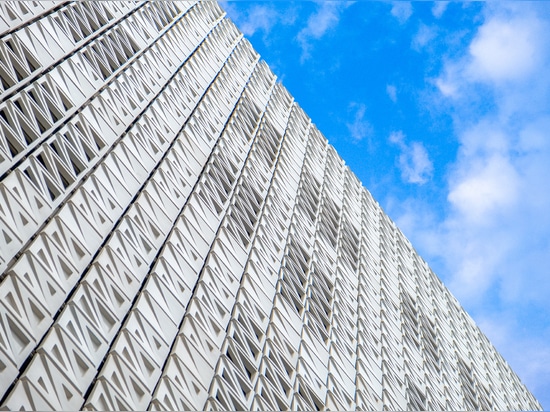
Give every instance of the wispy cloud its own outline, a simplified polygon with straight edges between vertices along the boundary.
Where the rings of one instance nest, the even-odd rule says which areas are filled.
[[[421,24],[418,30],[414,36],[411,45],[413,49],[419,51],[426,46],[433,40],[436,38],[437,34],[436,29],[428,26],[424,24]]]
[[[397,102],[397,90],[395,85],[388,84],[386,87],[386,92],[388,96],[394,103]]]
[[[410,143],[405,143],[405,135],[400,131],[396,132],[392,132],[389,138],[390,142],[396,144],[399,148],[401,152],[398,159],[398,162],[402,177],[407,182],[422,185],[428,181],[432,175],[433,171],[433,165],[423,144],[420,142],[415,141]]]
[[[274,27],[281,25],[289,26],[295,24],[297,18],[296,11],[292,6],[281,8],[268,3],[252,3],[247,7],[236,7],[232,1],[222,2],[224,8],[236,23],[241,31],[246,36],[252,36],[262,33],[264,42],[268,42]]]
[[[335,28],[339,23],[342,12],[354,2],[347,1],[323,1],[318,4],[318,9],[309,18],[305,27],[298,33],[297,38],[302,50],[302,61],[307,60],[310,56],[312,46],[312,42],[321,38],[330,30]]]
[[[365,118],[366,112],[366,106],[363,104],[353,103],[349,106],[353,113],[353,121],[346,124],[351,137],[356,143],[366,138],[369,138],[372,134],[372,126],[369,121]]]
[[[435,1],[433,6],[432,9],[432,15],[436,18],[441,18],[448,6],[449,2],[447,1]]]
[[[413,12],[413,8],[411,2],[405,1],[394,1],[392,4],[391,13],[398,21],[400,24],[404,24],[409,19]]]
[[[252,36],[257,32],[262,31],[266,34],[270,34],[271,30],[279,18],[277,11],[268,5],[259,4],[253,6],[249,9],[247,14],[240,23],[239,27],[245,36]]]

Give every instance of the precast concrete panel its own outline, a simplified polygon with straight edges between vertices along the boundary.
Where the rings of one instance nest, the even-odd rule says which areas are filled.
[[[510,410],[542,408],[411,245],[222,10],[211,1],[35,2],[1,1],[0,10],[0,410]]]

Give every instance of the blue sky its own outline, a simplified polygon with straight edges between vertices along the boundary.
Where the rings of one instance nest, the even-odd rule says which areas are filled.
[[[221,4],[329,141],[424,257],[543,405],[550,409],[550,72],[550,2],[389,2],[367,1],[349,2],[230,1]]]

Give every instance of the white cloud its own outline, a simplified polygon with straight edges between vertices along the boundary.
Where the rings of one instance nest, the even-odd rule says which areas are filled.
[[[521,152],[525,152],[544,153],[550,151],[550,140],[548,134],[550,130],[550,115],[538,117],[538,119],[530,123],[518,133],[518,150]]]
[[[386,92],[389,98],[395,103],[397,100],[397,91],[396,86],[388,84],[386,87]]]
[[[281,25],[290,26],[295,24],[297,19],[297,11],[294,6],[280,7],[270,4],[252,2],[243,7],[240,3],[237,7],[236,2],[226,1],[222,1],[221,4],[245,36],[253,36],[259,34],[263,34],[263,42],[269,44],[271,35],[274,27]]]
[[[433,257],[437,256],[440,250],[441,234],[437,229],[439,226],[439,219],[430,204],[420,199],[410,197],[405,199],[397,199],[389,198],[385,203],[388,210],[393,215],[397,215],[396,222],[397,226],[406,234],[409,239],[413,239],[413,245],[422,249],[425,254]]]
[[[392,4],[391,14],[398,20],[400,24],[403,24],[409,19],[413,12],[413,8],[411,3],[407,1],[394,1]]]
[[[462,169],[458,172],[466,174],[452,184],[448,197],[449,202],[460,213],[460,217],[470,224],[482,224],[489,219],[493,219],[496,214],[501,214],[508,208],[516,204],[519,199],[519,189],[520,179],[517,172],[508,158],[497,154],[493,154],[488,157],[482,157],[470,159],[458,166]]]
[[[434,82],[443,95],[454,98],[465,97],[478,82],[491,86],[507,84],[507,88],[514,85],[523,87],[525,82],[533,82],[535,73],[539,70],[544,63],[544,55],[548,46],[547,36],[548,24],[543,22],[535,13],[521,12],[522,9],[515,8],[511,11],[489,14],[469,45],[468,50],[461,58],[446,62],[442,73]],[[497,87],[496,92],[502,95],[503,89]],[[511,90],[504,90],[505,94],[510,95]]]
[[[405,135],[400,131],[390,133],[389,140],[400,148],[401,152],[398,159],[399,166],[403,180],[409,183],[420,184],[424,184],[431,178],[433,171],[433,165],[424,146],[421,142],[413,142],[408,145],[405,141]]]
[[[458,87],[453,81],[448,79],[449,75],[445,75],[445,76],[435,79],[435,84],[439,91],[446,97],[458,97]]]
[[[389,141],[400,146],[404,146],[404,142],[405,136],[403,132],[402,131],[398,131],[396,132],[392,132],[389,137]]]
[[[514,139],[507,133],[499,128],[499,123],[488,119],[484,119],[475,125],[461,132],[459,155],[453,171],[450,176],[448,201],[461,218],[473,224],[482,224],[500,217],[511,207],[515,206],[519,200],[521,179],[513,154]]]
[[[425,184],[431,176],[433,171],[433,166],[425,148],[420,142],[413,142],[408,153],[402,153],[399,159],[403,174],[406,180],[410,183]]]
[[[262,31],[266,34],[269,34],[274,25],[279,21],[279,16],[276,10],[266,5],[260,4],[258,5],[253,5],[248,11],[247,15],[239,23],[239,27],[245,36],[253,36],[257,31]]]
[[[537,51],[538,35],[546,35],[540,31],[538,20],[534,18],[520,18],[506,19],[499,17],[495,17],[486,22],[480,29],[469,48],[469,52],[472,60],[467,70],[474,79],[491,80],[495,81],[514,80],[530,75],[537,64]]]
[[[435,29],[424,24],[421,24],[417,32],[413,38],[411,45],[413,49],[419,51],[431,42],[435,38],[437,34]]]
[[[340,21],[341,13],[352,4],[352,2],[342,1],[325,1],[320,3],[317,11],[310,16],[306,26],[297,34],[297,39],[301,46],[302,50],[302,61],[310,57],[310,52],[312,45],[312,41],[317,40],[324,36],[328,31],[336,27]]]
[[[351,123],[347,123],[346,125],[351,136],[353,140],[357,142],[372,135],[372,127],[369,121],[365,118],[366,110],[366,106],[363,104],[352,103],[349,108],[354,109],[353,121]]]
[[[511,150],[512,144],[512,139],[501,127],[501,123],[498,119],[490,118],[487,116],[470,127],[465,127],[460,136],[461,149],[460,153],[462,157],[471,158],[475,156],[489,156],[495,154],[500,154],[505,155]]]
[[[447,1],[435,1],[433,6],[432,9],[432,15],[436,18],[441,18],[448,6],[449,2]]]

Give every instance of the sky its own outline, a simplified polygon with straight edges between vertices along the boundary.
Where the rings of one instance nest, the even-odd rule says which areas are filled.
[[[325,136],[456,297],[544,407],[550,410],[550,69],[550,2],[491,2],[273,1],[228,1],[221,5]]]

